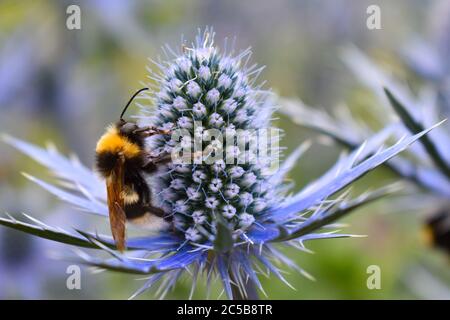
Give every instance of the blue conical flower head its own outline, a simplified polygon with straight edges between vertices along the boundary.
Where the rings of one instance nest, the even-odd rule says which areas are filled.
[[[270,166],[277,162],[278,155],[274,147],[278,138],[278,130],[269,127],[271,115],[274,109],[270,93],[254,86],[255,78],[263,68],[248,65],[251,52],[247,50],[235,56],[231,53],[222,52],[214,45],[212,32],[207,30],[197,37],[195,45],[181,47],[180,52],[167,61],[158,63],[161,73],[156,78],[159,82],[152,101],[156,106],[153,115],[144,123],[172,130],[172,136],[158,137],[151,141],[151,149],[157,153],[171,152],[173,162],[162,170],[153,185],[157,203],[168,213],[173,216],[174,226],[188,241],[197,242],[211,241],[215,239],[217,221],[224,221],[235,239],[252,225],[256,219],[270,203],[275,190],[270,181]],[[180,149],[184,148],[183,158],[175,159]],[[265,148],[265,152],[253,152],[255,146]],[[148,107],[143,105],[144,111],[148,111]],[[263,138],[266,143],[262,146]]]

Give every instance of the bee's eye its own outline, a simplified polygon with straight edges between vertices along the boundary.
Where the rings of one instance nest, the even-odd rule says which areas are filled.
[[[138,127],[135,123],[127,122],[123,124],[120,129],[121,133],[126,134],[132,134]]]

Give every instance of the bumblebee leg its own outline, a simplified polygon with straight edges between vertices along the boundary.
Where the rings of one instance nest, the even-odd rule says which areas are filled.
[[[150,174],[156,171],[160,165],[163,165],[168,163],[172,160],[170,154],[165,154],[155,157],[150,157],[147,161],[143,166],[142,168],[145,172]]]
[[[171,225],[173,218],[173,216],[174,215],[165,213],[162,209],[155,207],[151,205],[148,205],[147,207],[149,211],[161,218],[168,223],[170,223]]]
[[[159,217],[164,217],[166,215],[164,211],[162,209],[155,207],[154,206],[150,204],[146,204],[144,208],[145,208],[146,211]]]
[[[149,204],[145,204],[140,206],[138,215],[135,214],[128,220],[132,223],[140,227],[147,229],[147,230],[160,231],[169,229],[171,224],[171,220],[167,216],[164,211]]]
[[[150,127],[146,127],[135,130],[133,133],[137,134],[138,133],[145,137],[148,137],[159,134],[170,135],[172,132],[169,130],[162,129],[152,126],[148,126]]]

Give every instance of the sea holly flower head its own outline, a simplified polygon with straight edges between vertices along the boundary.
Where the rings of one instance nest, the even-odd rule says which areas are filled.
[[[160,72],[149,75],[157,84],[141,105],[140,124],[171,128],[172,136],[155,136],[148,139],[149,150],[154,153],[172,153],[172,162],[160,168],[157,174],[149,178],[152,187],[154,203],[172,217],[172,228],[142,237],[128,237],[126,253],[115,252],[115,244],[111,237],[90,231],[77,230],[73,232],[39,223],[31,224],[0,217],[0,224],[45,238],[85,248],[94,248],[108,252],[114,257],[106,260],[80,252],[80,257],[86,264],[115,271],[148,275],[146,282],[133,296],[159,284],[159,294],[164,297],[186,271],[192,275],[193,290],[199,274],[206,274],[207,284],[218,274],[228,298],[257,298],[257,290],[264,292],[259,279],[260,273],[265,270],[287,283],[274,261],[278,261],[306,276],[312,277],[277,249],[280,244],[304,250],[306,241],[352,236],[333,231],[337,226],[334,221],[355,209],[394,190],[391,186],[351,199],[348,192],[335,195],[368,172],[390,159],[427,133],[431,128],[413,135],[407,135],[390,147],[382,148],[392,132],[389,127],[375,134],[351,154],[341,157],[329,171],[297,193],[289,193],[292,185],[284,183],[286,175],[306,151],[309,143],[305,141],[279,165],[278,130],[271,130],[271,116],[275,109],[271,94],[255,83],[262,69],[250,63],[250,49],[237,54],[232,51],[221,50],[215,44],[213,31],[209,29],[199,33],[193,44],[183,43],[179,50],[169,49],[167,60],[155,62]],[[4,140],[50,169],[59,179],[58,185],[53,185],[28,175],[28,177],[51,193],[85,211],[108,217],[104,182],[78,161],[66,158],[53,149],[45,150],[6,135]]]
[[[258,166],[257,161],[249,162],[250,141],[243,139],[239,144],[237,133],[254,131],[255,136],[257,128],[267,128],[271,114],[275,107],[270,99],[270,93],[251,86],[252,74],[260,72],[261,68],[247,67],[243,61],[250,55],[249,49],[236,56],[220,52],[213,44],[213,34],[207,30],[192,46],[185,45],[182,52],[174,56],[162,65],[159,76],[160,80],[152,101],[155,106],[153,116],[143,120],[143,124],[155,126],[169,125],[175,133],[171,136],[150,138],[151,149],[173,151],[178,147],[190,153],[187,159],[185,153],[180,159],[180,164],[186,166],[183,172],[175,171],[169,166],[161,170],[153,183],[158,205],[170,208],[169,214],[176,216],[181,215],[185,223],[183,229],[179,230],[180,236],[191,242],[201,243],[216,238],[214,224],[219,214],[223,218],[232,234],[240,234],[241,230],[239,217],[236,213],[245,213],[249,215],[260,215],[266,204],[274,203],[275,198],[269,196],[269,188],[263,190],[260,186],[271,182],[264,171],[272,162],[266,161],[265,166]],[[201,234],[197,229],[199,227],[193,214],[194,210],[202,210],[204,221]],[[278,155],[268,149],[269,157],[274,163]],[[195,161],[191,155],[201,153],[201,159]],[[168,111],[171,117],[167,117],[161,110]],[[243,193],[244,201],[238,196],[239,191]],[[245,114],[245,121],[237,121]],[[268,138],[279,139],[277,134]],[[239,157],[242,153],[247,153],[247,157]],[[161,91],[166,92],[164,96],[157,94]],[[246,229],[251,220],[247,218]],[[143,108],[148,109],[149,105],[143,104]],[[171,192],[162,192],[170,187]],[[254,205],[247,200],[250,196]],[[257,113],[265,116],[256,117]],[[194,146],[195,140],[200,145]],[[179,210],[181,205],[185,210]]]

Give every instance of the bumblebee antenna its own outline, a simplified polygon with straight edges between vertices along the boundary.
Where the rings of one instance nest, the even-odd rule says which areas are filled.
[[[120,116],[120,120],[123,120],[123,117],[127,109],[135,97],[140,94],[140,93],[149,89],[150,88],[143,88],[139,90],[135,93],[134,94],[130,99],[124,108]]]

